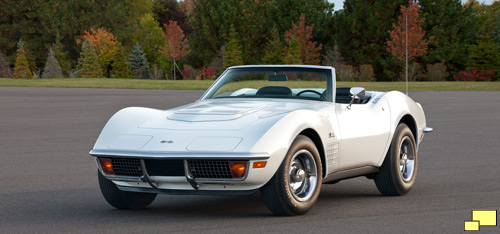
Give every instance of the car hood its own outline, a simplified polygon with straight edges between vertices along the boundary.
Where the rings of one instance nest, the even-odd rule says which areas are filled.
[[[235,100],[205,100],[190,104],[164,112],[164,114],[150,118],[137,127],[142,128],[167,129],[178,130],[194,130],[215,129],[219,130],[224,129],[241,129],[256,121],[290,112],[299,109],[307,109],[311,108],[311,101],[295,100],[291,101],[285,100],[279,100],[273,99],[272,101],[267,99],[257,101],[255,100]]]

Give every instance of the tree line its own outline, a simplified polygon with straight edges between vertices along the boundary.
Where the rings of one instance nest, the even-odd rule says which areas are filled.
[[[348,81],[395,81],[404,79],[407,67],[409,80],[497,80],[500,72],[500,0],[487,5],[471,0],[464,4],[459,0],[388,0],[384,1],[362,0],[345,0],[343,10],[333,12],[334,5],[326,0],[111,0],[104,1],[76,0],[62,1],[52,0],[0,0],[0,77],[30,78],[83,77],[103,77],[157,79],[211,79],[230,66],[246,64],[306,64],[336,66],[338,79]],[[405,62],[407,50],[409,56],[408,67]]]

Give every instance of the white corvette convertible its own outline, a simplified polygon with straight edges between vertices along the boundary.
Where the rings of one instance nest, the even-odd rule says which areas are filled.
[[[138,209],[146,207],[160,194],[250,195],[260,189],[264,201],[269,210],[276,215],[294,215],[307,213],[317,200],[322,184],[360,176],[374,180],[377,188],[383,195],[405,195],[415,183],[418,166],[417,150],[425,133],[433,130],[426,126],[425,116],[421,105],[401,92],[370,92],[358,87],[352,88],[336,87],[334,68],[320,66],[276,65],[270,66],[238,66],[227,69],[197,102],[169,110],[132,107],[120,110],[106,124],[89,155],[96,158],[100,188],[106,201],[118,209]]]

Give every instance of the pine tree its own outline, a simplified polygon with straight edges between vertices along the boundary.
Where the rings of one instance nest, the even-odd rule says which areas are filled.
[[[232,27],[229,35],[229,39],[226,48],[226,52],[224,56],[224,60],[223,65],[224,69],[225,69],[232,66],[242,65],[243,64],[242,57],[242,52],[238,34],[234,29],[234,27]]]
[[[419,14],[426,18],[423,28],[426,33],[425,39],[429,39],[428,52],[416,61],[422,64],[434,64],[444,61],[451,74],[456,73],[465,69],[468,61],[469,54],[468,45],[472,44],[477,26],[470,6],[463,6],[461,0],[444,0],[440,1],[432,0],[419,0],[418,2],[421,7]]]
[[[90,40],[85,40],[85,41],[82,47],[82,51],[80,55],[79,64],[80,71],[79,72],[79,76],[83,78],[99,78],[103,77],[102,69],[99,63],[97,54],[96,53]]]
[[[18,43],[17,57],[16,58],[15,67],[13,77],[15,79],[30,79],[34,78],[29,67],[24,48],[24,43],[21,39]]]
[[[129,65],[130,63],[130,68],[135,78],[140,79],[149,79],[149,67],[148,62],[141,47],[139,43],[137,43],[133,50],[128,59]]]
[[[388,52],[385,45],[393,23],[395,23],[399,14],[400,6],[408,3],[408,0],[386,0],[382,1],[362,0],[345,0],[343,10],[336,12],[335,23],[335,40],[339,50],[345,62],[356,67],[365,64],[371,64],[377,76],[387,80],[395,80],[398,78],[400,71],[399,61]]]
[[[130,65],[129,65],[123,48],[120,43],[117,43],[117,45],[113,54],[112,70],[111,71],[113,77],[116,78],[133,78],[132,73],[130,69]]]
[[[263,64],[283,64],[284,62],[284,56],[285,52],[282,45],[281,40],[280,42],[277,28],[273,28],[271,31],[271,38],[266,44],[265,50],[265,54],[262,61]]]
[[[50,48],[42,76],[42,78],[63,78],[62,70],[56,58],[55,57],[54,50],[51,48]]]
[[[298,40],[294,37],[289,40],[289,44],[285,60],[286,64],[302,64],[301,57],[300,59],[301,53],[301,48]]]
[[[71,63],[68,56],[68,53],[65,51],[64,46],[60,41],[58,34],[56,37],[56,41],[57,42],[52,45],[52,49],[54,50],[54,55],[60,66],[62,70],[64,76],[68,76],[71,72],[72,66],[71,68]]]
[[[10,73],[9,65],[6,58],[5,58],[4,54],[0,51],[0,78],[10,78],[11,74]]]
[[[490,70],[495,69],[500,72],[500,55],[499,51],[500,49],[498,45],[494,42],[488,38],[483,39],[479,40],[477,45],[470,45],[470,51],[471,53],[468,65],[468,70],[475,70],[486,71]]]

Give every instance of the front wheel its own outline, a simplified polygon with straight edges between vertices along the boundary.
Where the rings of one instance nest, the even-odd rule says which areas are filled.
[[[322,167],[318,151],[311,139],[303,135],[299,135],[292,144],[286,156],[278,170],[272,178],[261,190],[262,195],[264,202],[268,208],[273,214],[287,216],[304,214],[310,210],[318,198],[322,181]]]
[[[403,123],[398,125],[393,138],[390,148],[382,165],[378,173],[374,177],[375,182],[378,189],[383,195],[394,196],[398,196],[406,194],[414,186],[417,170],[417,150],[414,136],[406,124]]]
[[[149,193],[131,192],[121,191],[112,181],[107,179],[98,171],[98,179],[101,191],[106,201],[111,205],[119,209],[132,210],[145,208],[153,202],[157,195],[158,194]]]

